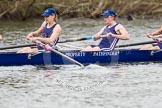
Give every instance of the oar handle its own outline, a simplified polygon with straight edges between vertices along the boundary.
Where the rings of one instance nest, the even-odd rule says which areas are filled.
[[[149,37],[151,38],[157,43],[162,43],[162,41],[157,38],[161,38],[159,37],[162,36],[162,35],[158,35],[157,36],[153,36]]]
[[[89,40],[94,39],[94,36],[88,36],[87,35],[86,40]]]

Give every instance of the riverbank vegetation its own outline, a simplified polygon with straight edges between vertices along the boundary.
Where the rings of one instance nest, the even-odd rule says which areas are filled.
[[[58,12],[60,17],[66,17],[70,18],[75,17],[83,17],[94,18],[98,18],[103,11],[107,9],[112,9],[116,11],[118,16],[121,17],[129,17],[129,16],[137,18],[151,18],[153,17],[160,18],[162,14],[162,5],[161,0],[152,0],[148,2],[148,0],[1,0],[0,3],[0,19],[17,20],[25,20],[32,17],[40,17],[41,14],[44,10],[45,9],[49,7],[54,7]]]

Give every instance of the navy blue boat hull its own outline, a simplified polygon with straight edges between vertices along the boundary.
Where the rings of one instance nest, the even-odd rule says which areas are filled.
[[[141,62],[161,62],[162,60],[162,52],[154,53],[155,54],[151,53],[154,51],[149,51],[131,50],[116,50],[109,52],[105,51],[99,52],[81,52],[77,50],[73,51],[63,51],[64,54],[83,64],[105,64],[118,63],[122,63]],[[40,53],[36,55],[26,54],[17,54],[13,52],[8,53],[2,52],[0,54],[0,66],[12,66],[31,65],[56,65],[73,64],[64,58],[52,52],[44,53]]]

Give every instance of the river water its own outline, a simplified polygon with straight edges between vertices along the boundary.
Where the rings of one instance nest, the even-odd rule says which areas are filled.
[[[162,73],[161,71],[162,63],[135,63],[133,64],[114,64],[101,66],[101,65],[90,64],[83,69],[79,67],[74,65],[62,66],[24,66],[0,67],[0,104],[1,108],[83,108],[81,107],[88,108],[161,108],[162,104]],[[3,32],[3,41],[1,41],[0,46],[20,44],[28,43],[23,37],[31,31],[36,30],[39,25],[40,25],[42,20],[35,20],[31,21],[21,22],[0,21],[0,32]],[[62,38],[66,39],[76,37],[84,37],[88,35],[93,35],[97,31],[104,25],[102,19],[86,19],[81,18],[77,19],[60,19],[60,23],[63,29]],[[135,42],[141,42],[149,40],[145,35],[146,33],[153,32],[161,26],[161,20],[156,21],[155,20],[140,20],[128,21],[124,19],[117,19],[120,23],[124,25],[128,31],[131,37],[130,41],[120,41],[119,44],[123,44]],[[97,44],[98,42],[94,42],[91,40],[87,41],[59,44],[66,49],[72,49],[72,46],[82,48],[90,44]],[[134,48],[139,48],[142,46],[137,46]],[[64,46],[68,45],[68,48]]]

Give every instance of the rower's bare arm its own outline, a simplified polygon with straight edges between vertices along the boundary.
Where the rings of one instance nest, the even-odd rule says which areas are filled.
[[[101,35],[104,30],[106,26],[102,28],[98,33],[94,35],[94,40],[97,40],[101,38],[102,36]]]
[[[38,30],[35,31],[30,33],[26,36],[27,40],[28,38],[30,41],[33,36],[37,36],[41,35],[41,34],[43,30],[44,25],[45,27],[46,22],[44,21]]]
[[[115,30],[117,33],[118,34],[113,34],[112,37],[118,38],[124,40],[128,40],[130,37],[126,29],[120,24],[117,26],[116,26]]]
[[[35,39],[38,40],[44,43],[49,43],[53,42],[60,36],[62,29],[58,23],[54,29],[53,28],[53,32],[50,37],[50,38],[35,37],[37,38]]]
[[[45,27],[46,23],[45,21],[44,21],[38,30],[37,30],[33,32],[33,36],[37,36],[41,35],[42,32],[44,27]]]
[[[152,33],[149,34],[153,36],[162,34],[162,26],[161,28]]]

